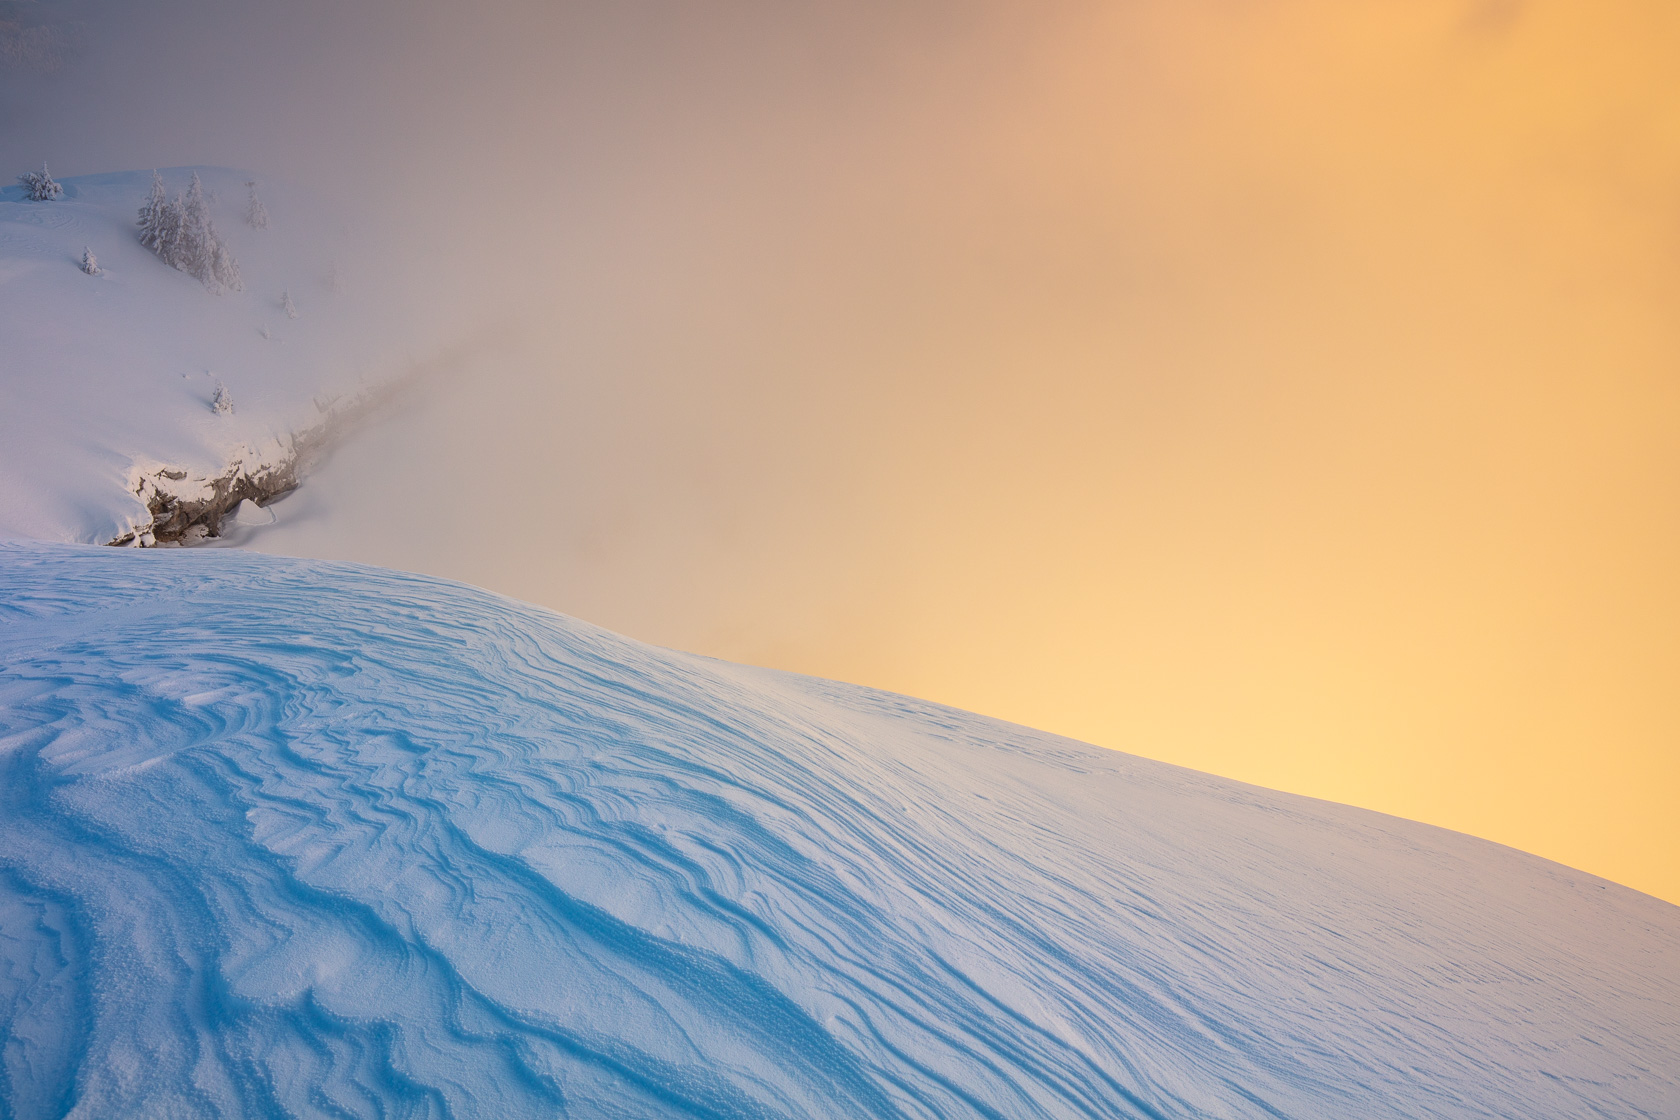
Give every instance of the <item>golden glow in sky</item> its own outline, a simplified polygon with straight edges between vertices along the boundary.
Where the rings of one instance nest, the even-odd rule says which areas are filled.
[[[1680,352],[1680,7],[1661,3],[1300,3],[1114,5],[1034,44],[975,159],[994,187],[975,203],[951,183],[959,226],[990,222],[1016,235],[1023,257],[976,263],[989,287],[965,313],[988,326],[945,387],[959,427],[911,471],[929,491],[896,511],[888,538],[919,563],[899,587],[896,658],[804,656],[801,667],[876,682],[1191,767],[1433,822],[1500,840],[1680,901]]]

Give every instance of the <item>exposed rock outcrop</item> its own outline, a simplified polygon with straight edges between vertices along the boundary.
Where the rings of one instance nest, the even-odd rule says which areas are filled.
[[[277,450],[264,454],[247,449],[231,459],[223,471],[211,477],[193,476],[184,469],[166,466],[136,468],[129,483],[148,511],[147,520],[134,522],[128,530],[105,543],[113,546],[150,547],[161,544],[186,544],[220,535],[223,521],[246,499],[261,507],[293,491],[310,468],[354,427],[391,401],[407,386],[404,381],[365,392],[351,399],[316,403],[323,418],[316,424],[290,436]]]

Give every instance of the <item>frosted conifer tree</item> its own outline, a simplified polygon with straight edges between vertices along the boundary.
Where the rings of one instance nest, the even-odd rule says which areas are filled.
[[[84,246],[84,254],[80,266],[81,270],[88,275],[93,276],[100,275],[102,271],[98,264],[95,256],[90,247]]]
[[[18,177],[20,183],[24,187],[26,197],[31,201],[52,201],[62,197],[63,187],[52,178],[44,162],[40,173],[28,172]]]
[[[181,214],[181,221],[175,266],[199,279],[208,286],[216,283],[213,266],[215,237],[201,180],[196,171],[185,195],[178,200]]]
[[[224,384],[218,382],[211,406],[213,412],[222,415],[228,415],[234,411],[231,396]]]
[[[297,319],[299,314],[289,294],[289,289],[283,290],[281,301],[281,305],[286,314],[289,319]]]
[[[215,282],[231,290],[237,291],[243,288],[242,280],[236,260],[226,246],[215,234],[214,225],[210,227],[213,247],[211,261],[212,272]]]
[[[161,176],[154,170],[150,193],[141,206],[138,214],[139,238],[141,244],[167,261],[172,255],[170,249],[178,223],[177,218],[168,199]]]
[[[257,192],[257,184],[254,180],[246,182],[249,194],[246,216],[247,224],[256,229],[267,229],[269,222],[268,214],[265,206]]]

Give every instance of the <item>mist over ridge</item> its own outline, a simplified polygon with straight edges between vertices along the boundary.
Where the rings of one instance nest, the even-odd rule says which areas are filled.
[[[576,4],[80,3],[7,6],[0,74],[0,139],[22,171],[45,159],[62,175],[199,163],[238,167],[335,196],[392,247],[365,267],[397,298],[483,323],[482,346],[413,409],[345,451],[257,547],[376,562],[467,579],[671,646],[887,686],[1233,776],[1468,829],[1675,897],[1677,836],[1658,799],[1677,782],[1667,684],[1680,668],[1674,363],[1680,146],[1665,65],[1680,37],[1662,4],[1372,3],[954,5]]]
[[[315,1117],[1026,1119],[1668,1117],[1680,1106],[1680,582],[1680,9],[1669,0],[1161,0],[799,5],[753,0],[537,2],[0,0],[0,280],[0,1119]]]

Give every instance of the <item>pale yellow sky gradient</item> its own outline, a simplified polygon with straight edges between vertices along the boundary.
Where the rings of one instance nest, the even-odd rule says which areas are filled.
[[[1256,783],[1363,805],[1491,837],[1680,901],[1680,417],[1680,9],[1660,4],[1327,3],[1124,5],[1074,22],[1034,45],[969,174],[993,186],[976,200],[959,196],[946,251],[960,253],[966,229],[993,225],[1015,236],[981,238],[974,306],[952,294],[951,319],[983,324],[966,352],[957,320],[937,351],[964,355],[938,391],[959,403],[953,429],[902,475],[916,497],[893,511],[892,538],[918,561],[899,581],[893,660],[788,651],[783,663],[903,690]]]
[[[1127,4],[1075,22],[1035,46],[1019,93],[977,155],[979,176],[1006,184],[952,224],[952,250],[973,222],[1017,230],[1025,259],[985,262],[991,318],[965,369],[943,386],[956,398],[980,368],[986,388],[951,439],[906,476],[939,479],[893,528],[923,564],[903,590],[896,662],[804,656],[801,667],[889,686],[1256,783],[1363,805],[1491,837],[1680,901],[1680,429],[1680,9],[1662,4]]]

